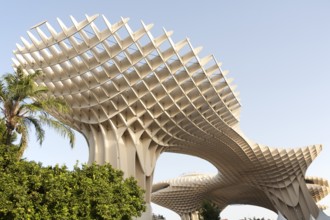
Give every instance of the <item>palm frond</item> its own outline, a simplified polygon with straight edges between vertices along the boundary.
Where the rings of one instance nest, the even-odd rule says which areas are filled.
[[[49,97],[49,98],[38,100],[38,101],[45,110],[47,111],[47,110],[51,112],[67,113],[70,113],[71,111],[71,109],[64,99],[57,98],[53,97]]]
[[[7,95],[8,94],[7,91],[6,87],[2,81],[0,81],[0,102],[3,102],[1,103],[5,102]]]
[[[30,90],[30,86],[26,85],[30,83],[25,82],[23,82],[27,80],[24,78],[20,78],[16,75],[12,74],[6,74],[4,77],[4,81],[6,85],[8,93],[8,97],[13,100],[24,100],[27,96],[28,90]]]
[[[23,131],[28,130],[28,129],[32,123],[33,127],[34,126],[36,132],[36,136],[37,140],[41,146],[45,136],[45,132],[41,125],[42,122],[35,118],[31,117],[24,117],[23,120],[23,124],[25,125]],[[23,132],[22,135],[23,137]]]
[[[4,81],[6,84],[7,85],[15,84],[15,82],[17,78],[14,74],[8,73],[3,76]]]
[[[33,97],[36,97],[37,98],[41,95],[45,94],[48,90],[48,88],[44,86],[36,86],[34,89],[33,93]]]
[[[43,109],[41,104],[38,102],[32,102],[34,103],[25,104],[21,104],[19,108],[17,113],[21,116],[23,116],[29,113],[30,114],[35,114],[35,113],[44,111],[44,109]]]
[[[43,74],[42,70],[39,69],[39,70],[34,71],[33,73],[29,74],[28,74],[27,78],[28,77],[32,80],[34,80],[39,77]]]
[[[47,88],[42,86],[38,86],[35,82],[37,78],[41,75],[42,75],[42,71],[38,70],[33,73],[29,74],[24,74],[24,73],[21,67],[17,67],[16,74],[8,74],[4,76],[4,81],[6,82],[7,88],[11,95],[12,99],[21,101],[27,98],[33,98],[37,96],[39,95],[37,94],[43,93],[47,91]]]
[[[42,115],[39,118],[42,123],[53,129],[62,135],[63,137],[68,138],[69,138],[69,142],[72,149],[74,146],[75,140],[75,136],[73,131],[70,127],[59,121],[46,116],[46,117]]]

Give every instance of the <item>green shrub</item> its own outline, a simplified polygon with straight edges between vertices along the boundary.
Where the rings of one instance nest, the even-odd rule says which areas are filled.
[[[1,145],[0,150],[6,148],[6,152],[2,151],[0,158],[0,219],[95,219],[128,220],[135,216],[140,216],[141,212],[145,210],[145,204],[143,196],[143,192],[138,186],[136,181],[132,178],[124,179],[122,171],[114,170],[109,164],[103,165],[84,165],[81,167],[75,166],[73,171],[69,171],[65,166],[44,167],[39,163],[23,161],[10,160],[12,154],[7,145],[5,148]]]

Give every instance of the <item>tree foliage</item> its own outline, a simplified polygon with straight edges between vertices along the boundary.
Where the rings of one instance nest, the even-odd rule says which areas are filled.
[[[14,74],[7,74],[0,80],[0,107],[2,120],[6,128],[2,132],[1,142],[7,145],[11,145],[14,138],[20,135],[20,142],[18,146],[18,159],[21,158],[27,146],[29,134],[29,127],[34,127],[37,139],[40,144],[43,142],[45,134],[43,127],[45,125],[56,130],[62,135],[69,138],[71,146],[73,148],[75,136],[72,129],[63,123],[51,117],[47,111],[65,113],[69,113],[70,109],[63,99],[46,96],[47,88],[42,86],[39,86],[35,83],[36,79],[42,75],[42,71],[36,71],[29,74],[24,74],[22,68],[18,67]]]
[[[123,179],[123,171],[115,170],[108,164],[102,166],[94,164],[89,166],[85,165],[81,167],[75,166],[73,171],[69,171],[65,166],[43,167],[40,163],[13,160],[10,158],[15,158],[17,149],[2,145],[0,147],[1,154],[0,159],[0,219],[95,219],[128,220],[135,216],[140,216],[140,213],[145,210],[145,204],[142,190],[138,186],[136,181],[133,178]]]
[[[200,216],[202,220],[218,220],[220,219],[219,215],[221,210],[216,206],[209,201],[204,201],[200,210]]]
[[[69,113],[69,108],[63,100],[46,96],[47,88],[36,85],[35,81],[42,73],[38,71],[25,75],[20,67],[15,73],[5,75],[0,82],[0,187],[0,219],[82,219],[86,220],[93,219],[128,220],[141,215],[141,212],[145,211],[144,193],[134,178],[123,179],[123,171],[115,170],[108,164],[102,166],[97,164],[77,166],[71,171],[64,166],[44,167],[39,163],[25,161],[20,159],[27,146],[30,126],[35,128],[37,139],[41,145],[44,138],[44,125],[49,126],[70,139],[72,148],[74,143],[74,134],[71,128],[50,116],[47,112],[54,112]],[[20,138],[20,142],[17,146],[13,144],[16,138]]]

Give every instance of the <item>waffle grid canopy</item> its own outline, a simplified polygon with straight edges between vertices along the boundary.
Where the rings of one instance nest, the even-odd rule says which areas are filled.
[[[102,31],[92,22],[100,16],[95,15],[78,22],[71,16],[73,26],[67,28],[62,21],[57,19],[63,31],[59,33],[47,23],[42,23],[51,35],[47,36],[39,26],[35,27],[37,33],[37,37],[28,31],[30,42],[22,38],[23,46],[17,45],[15,65],[21,65],[27,69],[43,68],[45,76],[41,84],[46,84],[52,91],[56,91],[53,95],[62,96],[73,102],[73,108],[87,108],[102,105],[115,96],[122,96],[129,106],[138,101],[143,105],[142,99],[147,91],[157,98],[162,95],[156,92],[166,92],[170,94],[173,101],[179,102],[183,98],[188,99],[192,98],[188,94],[185,98],[183,92],[201,95],[204,99],[194,103],[196,108],[203,104],[208,103],[210,108],[224,120],[228,125],[232,126],[238,122],[240,105],[233,90],[235,86],[231,87],[229,82],[220,68],[219,64],[212,55],[200,59],[197,55],[201,50],[201,48],[194,49],[187,38],[175,44],[171,39],[172,32],[164,30],[164,34],[154,38],[149,30],[152,28],[153,24],[145,25],[142,21],[142,28],[134,32],[130,28],[127,23],[129,19],[124,19],[112,25],[103,15],[103,20],[107,27]],[[118,111],[110,113],[105,107],[92,112],[99,117],[80,117],[78,121],[87,121],[87,123],[98,123],[103,122],[118,112],[122,112],[125,106],[112,105]],[[93,104],[89,101],[88,92],[93,90]],[[170,104],[160,107],[171,108],[175,103]],[[186,88],[191,87],[193,83],[196,87],[191,91]],[[119,33],[126,32],[127,36],[120,36]],[[125,95],[130,95],[129,100],[125,100]],[[123,94],[128,90],[132,90],[130,94]],[[144,108],[147,108],[154,103],[151,103]],[[97,111],[101,109],[101,114]]]
[[[96,15],[90,16],[86,15],[86,19],[78,21],[71,17],[72,24],[68,27],[58,18],[59,31],[46,22],[40,23],[27,32],[29,39],[21,38],[22,44],[17,44],[13,61],[15,67],[22,66],[27,74],[40,68],[45,74],[35,83],[48,87],[48,95],[62,98],[68,102],[74,111],[70,114],[61,115],[56,112],[50,112],[57,118],[65,122],[84,135],[89,145],[89,163],[96,162],[102,164],[108,162],[116,168],[123,170],[126,176],[134,176],[146,191],[145,199],[148,204],[152,200],[172,209],[181,215],[183,219],[193,218],[191,213],[196,212],[203,199],[212,197],[215,204],[221,208],[234,203],[256,204],[277,211],[289,219],[309,219],[318,216],[319,210],[315,202],[329,193],[328,183],[321,179],[305,179],[304,175],[308,166],[321,150],[321,145],[316,145],[295,149],[286,149],[272,148],[254,143],[246,138],[239,129],[240,104],[236,87],[226,76],[227,72],[220,69],[221,64],[211,55],[199,58],[200,47],[194,48],[187,38],[174,43],[171,37],[174,32],[165,30],[158,36],[153,36],[150,31],[153,25],[143,23],[139,29],[133,31],[128,24],[128,18],[123,18],[113,25],[103,16]],[[212,163],[220,172],[214,176],[195,176],[156,184],[152,191],[152,177],[158,156],[164,151],[183,153],[200,157]]]

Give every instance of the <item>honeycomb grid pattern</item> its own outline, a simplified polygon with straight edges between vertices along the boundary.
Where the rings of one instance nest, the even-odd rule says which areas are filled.
[[[191,219],[190,215],[197,217],[200,206],[206,199],[216,205],[221,210],[225,209],[230,204],[239,204],[243,203],[265,207],[276,212],[278,211],[261,190],[254,187],[243,184],[232,186],[219,183],[222,178],[220,174],[216,175],[202,174],[195,173],[191,174],[187,174],[170,180],[160,182],[153,185],[152,201],[156,203],[167,207],[175,211],[181,215],[182,219]],[[315,177],[306,177],[305,180],[309,192],[312,196],[315,202],[319,201],[329,194],[330,190],[328,181],[324,179]],[[318,208],[321,210],[328,208],[327,206],[318,204]]]
[[[308,191],[304,178],[307,167],[321,150],[320,144],[303,148],[291,149],[272,148],[259,145],[245,138],[239,128],[240,104],[236,87],[221,68],[221,64],[211,55],[199,58],[201,47],[194,48],[187,38],[175,43],[171,38],[173,32],[164,30],[162,34],[155,37],[151,34],[152,24],[145,25],[142,21],[142,27],[134,32],[128,25],[129,18],[123,18],[113,25],[103,16],[96,15],[90,16],[86,15],[86,19],[78,22],[71,16],[72,25],[68,27],[59,19],[60,32],[56,31],[48,22],[42,22],[27,32],[29,39],[21,38],[23,45],[18,44],[15,52],[14,66],[22,66],[28,74],[37,69],[42,69],[44,75],[35,83],[48,87],[49,95],[65,99],[74,111],[69,115],[62,115],[52,112],[54,116],[67,123],[85,136],[89,146],[89,163],[95,161],[102,164],[108,162],[116,168],[122,169],[126,176],[134,176],[146,191],[146,202],[150,203],[153,171],[158,157],[162,152],[175,152],[198,156],[209,161],[218,168],[219,172],[212,187],[233,186],[231,193],[241,189],[242,202],[259,203],[252,199],[260,200],[268,208],[277,210],[289,219],[307,219],[311,216],[318,216],[318,209],[310,193],[324,196],[328,191],[319,189],[319,184],[309,186],[316,190]],[[215,198],[222,206],[231,202],[241,202],[233,195],[234,201],[224,197]],[[182,208],[170,207],[179,213],[190,213],[195,206]],[[201,193],[193,200],[200,201],[205,193]],[[166,201],[166,197],[163,193],[164,198],[157,197],[156,201]],[[103,29],[99,29],[96,22],[102,22]],[[251,193],[261,196],[251,198]]]

